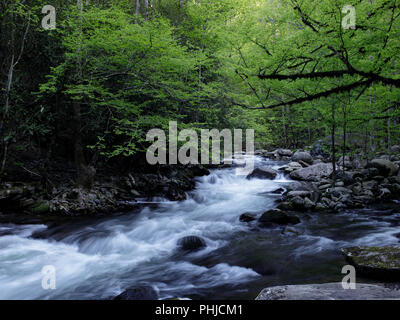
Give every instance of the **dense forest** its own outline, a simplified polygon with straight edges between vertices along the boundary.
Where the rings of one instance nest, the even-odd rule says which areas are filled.
[[[158,0],[68,1],[54,0],[55,16],[52,20],[48,1],[29,1],[3,0],[1,4],[1,39],[0,46],[2,101],[0,133],[1,156],[0,177],[7,181],[7,170],[30,170],[32,175],[44,175],[48,162],[58,157],[76,164],[78,184],[89,185],[96,169],[108,163],[118,163],[122,158],[135,159],[147,149],[146,132],[152,128],[168,128],[169,120],[178,121],[179,128],[230,128],[253,128],[256,133],[256,147],[267,149],[273,147],[300,148],[311,145],[320,139],[328,146],[327,152],[350,155],[360,153],[370,158],[377,152],[389,149],[399,141],[399,24],[400,7],[397,1],[356,1],[350,9],[345,1],[316,1],[284,0],[280,1],[202,0]],[[24,158],[41,158],[36,167],[26,167]]]

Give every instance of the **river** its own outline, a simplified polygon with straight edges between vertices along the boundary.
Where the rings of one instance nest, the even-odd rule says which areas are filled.
[[[158,292],[161,299],[173,298],[206,299],[254,299],[262,288],[275,285],[340,281],[342,266],[346,264],[340,253],[340,248],[355,245],[386,245],[397,244],[399,240],[395,235],[400,232],[400,214],[393,214],[392,209],[369,209],[339,213],[299,213],[302,222],[295,226],[264,229],[258,228],[256,222],[244,223],[239,221],[239,216],[245,212],[261,213],[276,206],[276,200],[280,197],[270,192],[290,183],[281,173],[275,180],[246,180],[244,176],[236,175],[234,168],[214,169],[209,176],[197,178],[196,188],[188,194],[188,200],[181,202],[171,202],[160,199],[152,199],[159,204],[144,207],[140,212],[120,214],[98,219],[73,220],[59,225],[26,224],[22,225],[0,224],[0,299],[110,299],[129,287],[141,285],[152,285]],[[177,249],[177,240],[187,235],[197,235],[205,239],[207,247],[201,251],[184,254]],[[42,267],[50,264],[56,269],[56,290],[42,290]],[[269,165],[276,169],[283,164],[256,157],[256,165]]]

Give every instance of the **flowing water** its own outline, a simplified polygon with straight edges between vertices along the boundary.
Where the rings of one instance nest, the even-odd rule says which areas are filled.
[[[328,213],[298,214],[303,223],[294,226],[259,229],[255,221],[248,224],[239,221],[239,216],[245,212],[261,213],[276,206],[276,200],[280,197],[270,192],[289,183],[281,174],[274,180],[246,180],[244,176],[236,175],[234,168],[214,169],[209,176],[198,178],[195,190],[188,195],[188,200],[181,202],[158,201],[158,205],[147,206],[138,213],[131,213],[93,220],[79,220],[56,225],[28,225],[0,224],[0,299],[109,299],[131,286],[152,285],[163,299],[175,297],[197,299],[254,299],[262,288],[274,285],[338,281],[342,278],[341,269],[345,263],[340,253],[340,248],[355,245],[387,245],[399,243],[396,234],[400,232],[400,214],[393,214],[392,210],[379,210],[373,209],[347,212],[339,214]],[[197,235],[205,239],[207,246],[204,250],[185,254],[177,250],[177,241],[187,235]],[[42,290],[42,267],[50,264],[56,269],[56,290]],[[276,169],[283,164],[256,157],[256,166],[268,164]]]

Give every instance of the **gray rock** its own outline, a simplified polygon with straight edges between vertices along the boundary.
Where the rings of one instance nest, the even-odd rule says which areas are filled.
[[[308,198],[306,197],[304,200],[304,209],[306,210],[310,210],[314,208],[315,207],[315,203]]]
[[[399,167],[397,165],[390,161],[385,159],[373,159],[368,165],[367,163],[367,168],[374,168],[378,169],[380,175],[387,177],[387,176],[391,176],[395,175],[399,171]]]
[[[306,197],[310,195],[310,191],[292,191],[288,192],[287,196],[288,198],[301,197]]]
[[[240,215],[239,220],[242,222],[250,222],[256,220],[256,214],[252,213],[244,213]]]
[[[299,161],[303,161],[307,163],[312,164],[313,163],[313,159],[309,152],[303,151],[296,151],[294,155],[292,157],[292,161],[299,162]]]
[[[326,283],[324,284],[292,285],[271,287],[263,289],[260,294],[256,298],[256,300],[376,300],[389,299],[396,300],[400,299],[400,291],[396,289],[386,287],[381,285],[357,283],[354,290],[343,288],[341,283]]]
[[[325,178],[329,177],[332,173],[333,172],[333,168],[332,164],[324,163],[319,163],[306,168],[301,169],[294,171],[290,174],[290,177],[295,180],[312,181],[318,181],[322,179],[320,178]]]
[[[293,154],[291,150],[287,149],[277,149],[276,152],[279,156],[291,157]]]
[[[400,145],[393,145],[390,149],[391,152],[394,153],[400,153]]]
[[[265,167],[255,168],[252,173],[250,173],[247,177],[247,179],[257,178],[262,179],[275,179],[275,178],[277,175],[277,171],[267,166],[263,166]]]

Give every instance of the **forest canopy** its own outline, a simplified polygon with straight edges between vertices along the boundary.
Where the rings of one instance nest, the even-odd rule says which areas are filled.
[[[279,0],[104,0],[39,0],[31,1],[1,0],[1,48],[0,52],[2,101],[0,129],[0,176],[4,175],[9,164],[21,163],[19,151],[34,150],[45,158],[64,157],[74,162],[84,185],[89,165],[96,167],[113,159],[135,157],[147,148],[146,132],[153,128],[167,129],[169,121],[178,121],[179,128],[255,129],[257,148],[283,147],[301,148],[311,145],[320,139],[331,142],[347,155],[362,151],[368,157],[399,142],[399,101],[400,3],[395,0],[353,1]],[[41,22],[47,14],[41,11],[46,4],[56,8],[56,28],[44,29]]]

